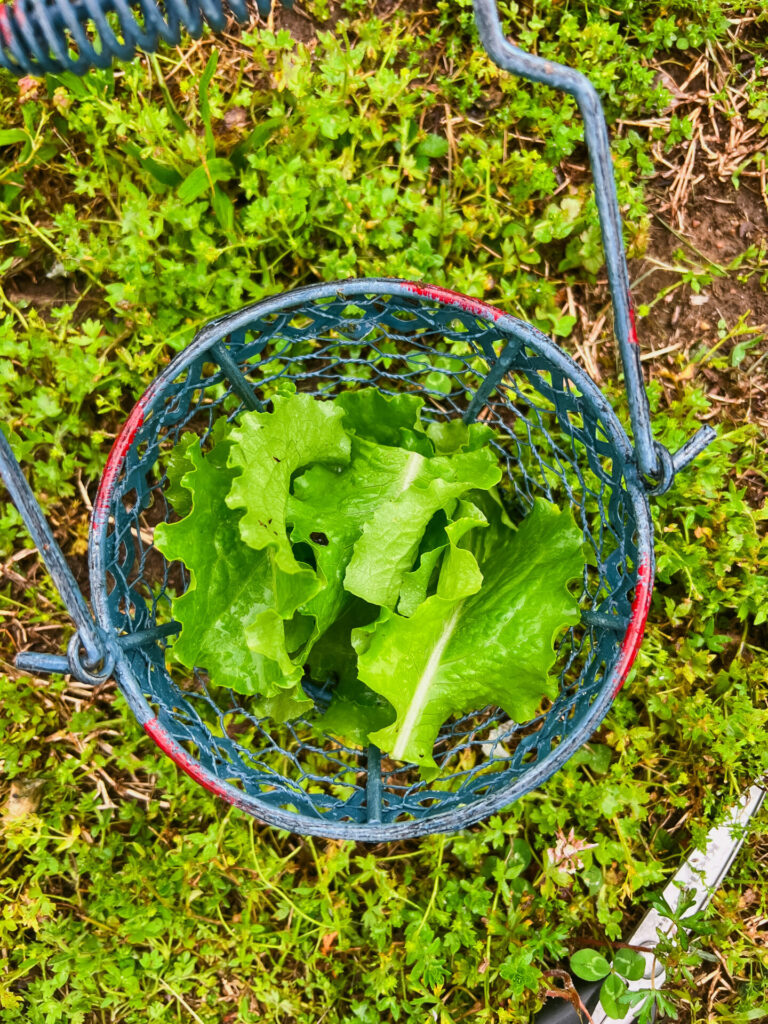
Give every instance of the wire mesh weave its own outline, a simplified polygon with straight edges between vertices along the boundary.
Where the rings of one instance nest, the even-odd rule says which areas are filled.
[[[500,490],[510,516],[519,523],[537,495],[572,509],[591,551],[581,590],[582,622],[560,638],[556,666],[560,693],[532,722],[513,723],[492,707],[452,720],[442,729],[434,755],[442,770],[435,783],[422,782],[415,767],[382,759],[318,733],[312,721],[330,700],[334,679],[305,684],[317,707],[305,718],[280,727],[260,720],[249,710],[247,698],[211,685],[202,670],[186,677],[167,667],[164,639],[122,651],[117,678],[142,722],[150,719],[177,750],[176,759],[198,779],[263,820],[303,833],[380,840],[462,827],[507,804],[551,775],[594,730],[609,706],[623,671],[622,656],[638,585],[638,566],[652,557],[648,505],[634,469],[629,441],[601,393],[573,361],[534,328],[464,297],[403,282],[369,280],[300,289],[210,324],[153,384],[112,451],[94,516],[91,558],[91,593],[101,627],[116,635],[132,634],[170,621],[172,598],[189,582],[183,565],[168,562],[151,543],[155,523],[176,517],[165,496],[167,457],[184,431],[195,430],[205,451],[217,417],[238,418],[244,384],[231,380],[211,354],[211,345],[221,340],[260,402],[267,404],[281,382],[292,381],[299,390],[327,399],[345,389],[374,386],[386,394],[409,391],[425,398],[424,421],[480,417],[497,432],[494,445],[505,473]],[[381,806],[372,808],[368,764],[381,772]]]

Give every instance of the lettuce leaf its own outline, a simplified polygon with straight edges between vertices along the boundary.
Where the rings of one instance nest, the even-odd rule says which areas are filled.
[[[448,525],[448,519],[442,508],[429,523],[420,543],[417,561],[413,570],[404,575],[397,607],[399,614],[407,616],[411,615],[433,589],[438,564],[448,543],[448,538],[444,528]]]
[[[200,445],[200,440],[196,434],[189,432],[185,432],[170,453],[166,470],[167,481],[165,491],[165,495],[173,510],[180,516],[187,516],[192,508],[192,494],[182,483],[185,475],[195,468],[188,450],[193,444]]]
[[[457,452],[477,450],[490,441],[494,435],[493,429],[484,424],[476,422],[466,424],[461,418],[431,422],[426,431],[437,454],[452,454]]]
[[[380,445],[403,448],[407,450],[418,451],[427,456],[434,454],[434,449],[420,421],[424,401],[422,397],[407,393],[388,396],[374,388],[368,387],[361,390],[342,392],[334,400],[334,404],[344,410],[344,427],[359,437]]]
[[[360,746],[367,744],[369,735],[392,724],[396,716],[392,705],[382,696],[373,691],[357,678],[357,666],[351,640],[351,634],[358,638],[358,651],[363,647],[362,636],[369,636],[375,627],[376,608],[358,600],[332,627],[318,645],[322,653],[323,665],[316,664],[320,650],[316,647],[310,660],[313,668],[322,667],[329,673],[341,667],[331,703],[319,724],[326,731],[342,737],[346,742]],[[422,576],[422,566],[433,566],[447,545],[451,544],[453,561],[441,576],[451,581],[452,593],[473,592],[480,587],[482,580],[476,561],[470,551],[454,549],[462,536],[475,526],[484,526],[488,524],[482,513],[470,503],[459,502],[456,521],[448,524],[437,519],[432,531],[432,537],[427,540],[419,568],[411,577]],[[427,595],[412,592],[410,598],[419,604]],[[402,591],[400,605],[408,595]]]
[[[194,468],[189,452],[192,443],[196,443],[199,447],[201,442],[197,434],[187,431],[181,437],[169,454],[166,470],[167,480],[165,490],[165,497],[179,516],[187,516],[193,507],[191,493],[182,483],[183,477]],[[213,422],[209,437],[213,449],[225,439],[233,425],[223,416]]]
[[[364,527],[385,500],[400,493],[411,459],[423,457],[403,449],[380,445],[353,435],[351,442],[351,456],[349,464],[338,473],[318,464],[294,480],[294,494],[288,498],[287,517],[292,524],[291,539],[294,544],[307,544],[312,550],[318,572],[322,577],[324,587],[305,604],[305,612],[316,617],[318,633],[322,634],[342,612],[353,596],[345,588],[345,575],[357,541]]]
[[[176,458],[171,459],[169,486],[177,507],[190,509],[181,522],[160,524],[155,531],[155,544],[166,557],[183,561],[192,579],[186,592],[173,601],[173,615],[183,628],[170,649],[173,657],[188,668],[204,667],[213,683],[259,698],[253,709],[283,722],[313,706],[299,686],[307,651],[317,633],[312,617],[300,610],[324,585],[313,566],[295,557],[287,532],[286,518],[292,474],[319,461],[340,464],[349,460],[350,440],[341,425],[343,411],[305,395],[275,396],[273,413],[244,413],[237,427],[218,434],[218,444],[204,457],[195,438],[183,443]],[[189,493],[186,501],[178,499],[179,488]]]
[[[278,615],[288,618],[321,589],[322,583],[314,569],[296,558],[288,535],[286,517],[289,504],[292,477],[299,470],[318,463],[345,464],[350,460],[350,438],[342,427],[343,411],[330,402],[321,402],[306,394],[274,397],[272,412],[249,412],[242,415],[238,426],[230,432],[229,465],[242,471],[233,478],[225,501],[231,510],[245,510],[239,523],[240,537],[253,550],[270,552],[274,574],[274,593]]]
[[[173,600],[173,615],[183,628],[171,646],[173,657],[188,668],[205,667],[213,684],[226,686],[242,693],[274,698],[281,694],[280,714],[297,714],[311,704],[298,689],[288,704],[281,690],[295,690],[303,674],[301,657],[292,657],[286,639],[286,625],[292,626],[277,614],[271,552],[249,549],[240,538],[240,512],[229,508],[226,501],[237,471],[227,463],[232,441],[222,442],[204,457],[196,437],[187,443],[184,454],[190,468],[179,481],[190,497],[192,511],[179,523],[161,523],[155,528],[154,543],[168,559],[184,561],[192,579],[185,593]]]
[[[396,759],[410,761],[428,769],[437,767],[431,753],[441,725],[453,715],[479,710],[488,705],[498,705],[513,720],[526,721],[533,717],[543,696],[556,697],[558,683],[548,675],[555,659],[554,640],[560,630],[579,621],[578,601],[568,592],[567,584],[581,575],[583,566],[582,535],[569,510],[561,511],[542,499],[536,499],[533,509],[518,529],[500,543],[478,563],[476,556],[485,527],[466,529],[468,516],[448,527],[449,549],[443,563],[436,593],[425,600],[409,618],[384,609],[377,623],[353,632],[360,680],[395,706],[396,722],[371,734],[369,739]]]
[[[344,426],[352,432],[350,463],[335,470],[316,465],[297,478],[288,501],[287,520],[292,523],[291,542],[310,545],[324,588],[305,604],[304,611],[316,617],[318,634],[322,634],[355,596],[369,603],[395,607],[405,577],[410,571],[428,524],[440,510],[452,510],[457,498],[469,490],[494,486],[502,474],[490,448],[437,456],[419,420],[423,399],[412,395],[385,396],[371,388],[339,394],[333,404],[344,411]],[[475,433],[461,422],[457,443],[468,444],[486,438],[487,428]],[[419,445],[399,446],[409,434],[421,438]]]
[[[388,701],[356,680],[339,682],[334,692],[333,699],[325,713],[318,719],[317,728],[339,738],[348,745],[362,747],[368,744],[370,735],[390,725],[396,717],[396,712]]]
[[[380,609],[353,598],[344,612],[323,635],[313,648],[309,657],[309,667],[313,678],[321,682],[333,677],[336,681],[329,706],[317,723],[317,729],[342,738],[348,744],[362,746],[367,745],[369,733],[393,723],[395,716],[394,708],[383,698],[358,681],[356,657],[351,641],[352,629],[372,623],[378,615]]]
[[[396,606],[404,578],[411,570],[423,535],[431,519],[441,509],[450,515],[457,500],[470,490],[494,487],[500,481],[501,471],[493,453],[488,447],[474,451],[426,459],[417,453],[411,453],[400,484],[400,493],[391,500],[381,502],[363,528],[344,576],[344,587],[369,603],[392,609]]]

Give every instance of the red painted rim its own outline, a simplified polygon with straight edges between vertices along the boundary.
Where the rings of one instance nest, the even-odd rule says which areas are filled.
[[[119,476],[124,461],[138,431],[144,423],[146,410],[157,390],[157,379],[146,390],[132,410],[122,429],[113,443],[99,486],[94,503],[91,519],[91,532],[103,527],[109,514],[114,486]]]
[[[443,303],[457,306],[464,311],[496,321],[503,317],[509,315],[502,311],[481,301],[449,289],[437,286],[415,282],[403,282],[406,290],[418,296],[435,300]]]
[[[161,725],[156,717],[144,723],[143,727],[146,732],[166,755],[191,778],[210,792],[232,803],[236,802],[231,795],[230,787],[222,783],[210,774],[170,736],[166,729]]]
[[[650,608],[654,578],[653,569],[650,561],[641,561],[638,565],[636,591],[630,619],[620,652],[620,658],[616,668],[617,680],[613,693],[614,699],[623,686],[641,645]]]

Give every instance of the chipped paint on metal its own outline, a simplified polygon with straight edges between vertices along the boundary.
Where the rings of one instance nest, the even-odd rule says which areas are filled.
[[[109,514],[114,486],[118,478],[127,454],[138,432],[145,420],[145,413],[156,392],[157,382],[154,382],[141,397],[133,409],[111,449],[95,500],[91,520],[91,530],[94,531],[103,526]]]
[[[634,304],[631,295],[628,294],[628,304],[629,322],[628,339],[630,343],[635,346],[639,345],[636,322],[636,316]]]
[[[232,803],[237,803],[234,794],[218,780],[212,776],[189,754],[173,739],[156,717],[144,723],[144,729],[166,755],[191,778],[210,792]]]
[[[454,291],[437,286],[417,283],[418,282],[404,282],[405,289],[419,296],[456,306],[467,312],[483,317],[495,322],[507,314],[487,304]]]
[[[633,602],[631,618],[623,641],[617,666],[617,682],[614,692],[614,698],[622,688],[639,649],[644,632],[653,588],[653,572],[650,560],[639,562],[637,573],[637,580],[635,597]]]

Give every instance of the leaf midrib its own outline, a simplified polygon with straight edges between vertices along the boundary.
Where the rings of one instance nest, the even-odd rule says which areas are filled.
[[[465,601],[460,601],[454,609],[431,653],[411,699],[396,742],[392,750],[392,756],[397,759],[402,759],[414,730],[418,726],[426,699],[431,690],[434,679],[439,670],[445,650],[454,632]]]

